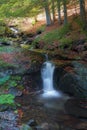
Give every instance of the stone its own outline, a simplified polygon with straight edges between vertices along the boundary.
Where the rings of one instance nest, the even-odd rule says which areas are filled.
[[[4,46],[2,45],[7,46],[11,45],[10,42],[0,42],[0,45]]]
[[[20,130],[31,130],[33,129],[29,126],[25,124],[24,123],[21,127],[20,125]]]
[[[16,96],[21,96],[22,95],[22,91],[18,90],[16,87],[12,87],[8,89],[8,93],[13,95]]]
[[[35,120],[32,119],[30,120],[29,121],[27,124],[32,127],[36,126],[37,124]]]
[[[5,104],[1,104],[3,105],[0,104],[0,113],[1,112],[8,110],[9,106]]]
[[[65,104],[65,109],[67,113],[68,114],[72,115],[76,117],[83,118],[87,118],[87,109],[82,107],[81,107],[80,103],[80,99],[76,99],[72,98],[74,99],[69,99]]]
[[[81,98],[87,98],[87,65],[85,63],[81,63],[76,61],[74,61],[71,63],[73,71],[71,69],[71,71],[69,70],[65,71],[62,69],[58,70],[57,68],[56,71],[58,71],[54,73],[55,78],[54,79],[54,80],[56,84],[54,85],[59,87],[55,87],[65,93],[70,94],[68,95],[73,96]]]
[[[10,121],[14,121],[18,119],[18,115],[12,111],[6,111],[4,112],[0,112],[0,118],[6,120]]]

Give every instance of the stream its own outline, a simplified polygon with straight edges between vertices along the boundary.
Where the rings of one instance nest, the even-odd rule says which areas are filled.
[[[42,66],[41,73],[43,84],[43,91],[39,91],[41,92],[35,94],[35,93],[28,95],[21,99],[19,96],[19,99],[18,99],[21,104],[22,102],[22,106],[24,113],[24,117],[22,119],[22,123],[30,121],[28,120],[32,120],[36,122],[37,122],[36,128],[37,130],[41,129],[42,130],[74,130],[81,129],[86,130],[87,128],[87,124],[86,126],[87,121],[86,118],[77,118],[79,117],[71,114],[68,114],[65,107],[65,103],[70,100],[70,102],[72,102],[76,100],[76,99],[65,94],[60,91],[57,91],[54,89],[53,78],[55,68],[54,64],[48,61],[46,61]],[[73,114],[73,107],[76,109],[77,109],[76,106],[71,105],[73,106],[67,106],[70,107],[72,107],[72,112]],[[79,111],[79,108],[78,110],[75,111]],[[34,127],[36,126],[31,126]],[[74,105],[76,105],[75,103]],[[28,115],[30,116],[27,116]]]
[[[8,101],[8,98],[5,99],[4,103],[5,104],[0,103],[0,130],[87,130],[87,66],[86,62],[82,60],[78,60],[74,58],[71,58],[69,54],[66,59],[65,54],[63,55],[58,54],[57,56],[53,55],[51,56],[50,61],[47,54],[43,52],[42,53],[31,50],[21,49],[18,45],[17,47],[10,45],[8,46],[0,46],[0,95],[12,94],[14,97],[14,103],[15,105],[10,104],[5,102],[6,101]],[[16,33],[18,33],[18,30],[14,30],[12,27],[12,30]],[[26,39],[26,37],[22,37],[24,38],[20,40],[24,43],[23,39]],[[28,41],[33,39],[29,38]],[[2,102],[1,99],[0,102]]]

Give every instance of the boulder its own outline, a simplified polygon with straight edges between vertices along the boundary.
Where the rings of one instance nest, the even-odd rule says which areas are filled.
[[[74,61],[76,62],[72,62],[73,70],[73,72],[69,70],[70,71],[64,71],[63,67],[61,70],[60,68],[55,70],[57,71],[54,73],[54,82],[56,82],[55,87],[56,85],[56,89],[57,88],[63,92],[69,94],[69,95],[81,98],[87,98],[87,65],[83,63],[81,63]]]

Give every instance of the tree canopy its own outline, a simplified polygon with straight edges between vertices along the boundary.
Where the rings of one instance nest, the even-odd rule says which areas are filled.
[[[20,17],[35,17],[45,9],[46,17],[47,25],[50,25],[52,22],[53,21],[55,21],[55,12],[57,12],[58,16],[58,22],[61,23],[61,11],[63,12],[64,18],[64,24],[67,24],[68,21],[67,16],[67,7],[75,5],[74,6],[75,10],[78,3],[80,10],[79,14],[81,15],[81,18],[84,23],[86,23],[85,20],[86,22],[85,11],[85,0],[69,0],[71,1],[67,0],[2,0],[0,3],[0,17],[2,18],[17,17],[15,18]],[[51,19],[51,17],[50,13],[52,13],[52,21]]]

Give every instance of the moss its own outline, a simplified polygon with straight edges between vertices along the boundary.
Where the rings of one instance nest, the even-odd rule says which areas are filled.
[[[1,85],[5,83],[9,80],[10,76],[4,76],[6,77],[0,78],[0,85]]]
[[[4,86],[7,86],[4,88],[8,88],[7,89],[13,86],[15,87],[18,86],[19,82],[20,82],[21,78],[20,76],[10,76],[9,80],[6,80],[8,81],[4,83]]]
[[[0,104],[11,104],[9,105],[14,104],[14,96],[11,94],[7,94],[5,95],[0,95]]]
[[[41,36],[40,36],[34,40],[32,46],[35,48],[36,45],[38,44],[45,44],[43,45],[44,49],[48,47],[45,46],[51,45],[55,46],[53,45],[56,41],[57,42],[65,36],[71,29],[71,25],[69,24],[66,25],[61,27],[61,28],[53,30],[54,31],[48,32],[45,34]],[[40,46],[41,45],[39,45],[39,46]]]

